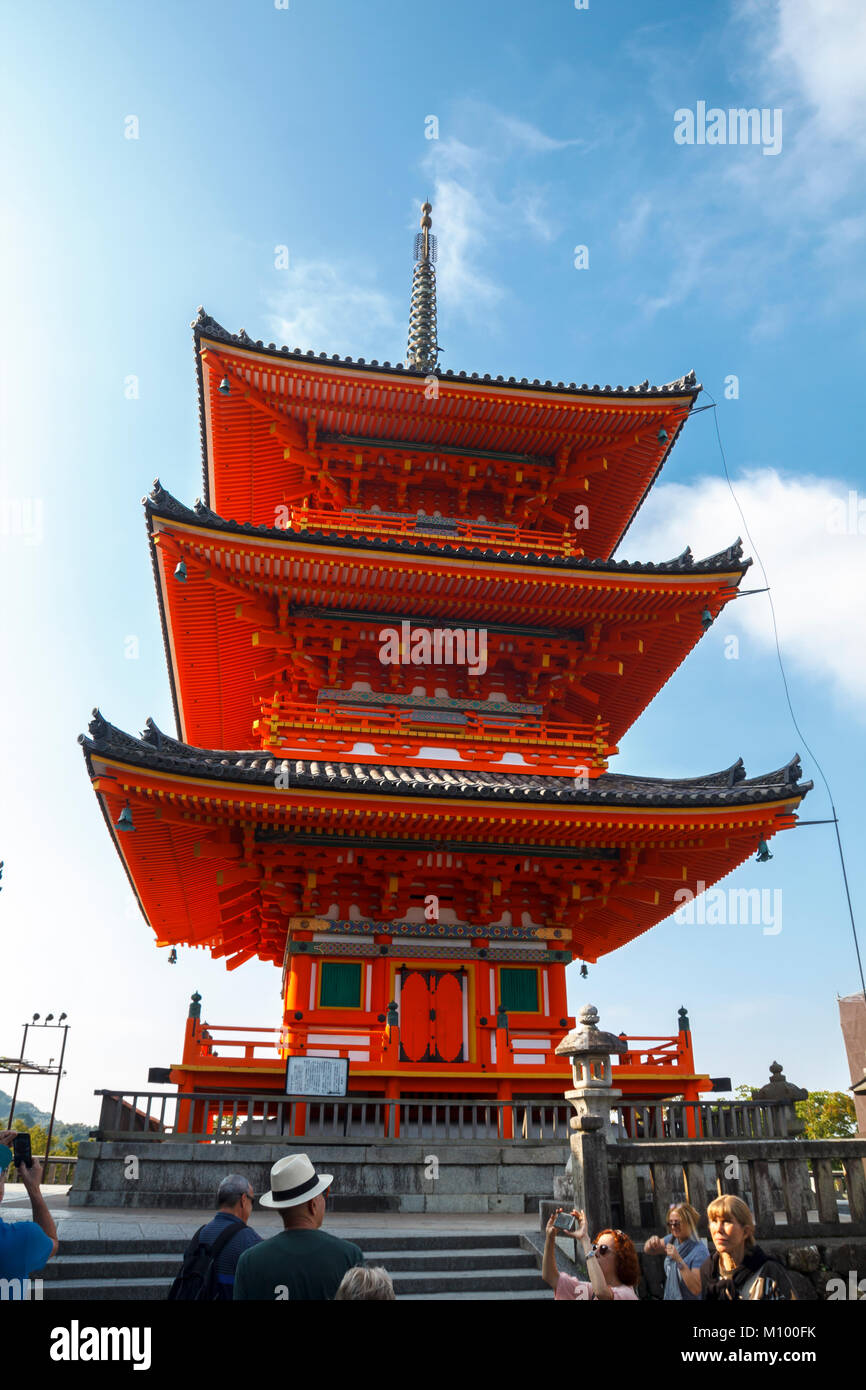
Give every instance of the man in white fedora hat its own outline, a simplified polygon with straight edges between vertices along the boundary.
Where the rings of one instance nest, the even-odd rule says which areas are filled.
[[[365,1263],[359,1246],[321,1230],[326,1208],[325,1195],[333,1180],[331,1174],[317,1174],[307,1154],[295,1154],[281,1159],[271,1167],[270,1190],[261,1196],[260,1205],[278,1209],[282,1216],[284,1230],[243,1253],[237,1264],[234,1287],[234,1300],[332,1300],[347,1270]]]

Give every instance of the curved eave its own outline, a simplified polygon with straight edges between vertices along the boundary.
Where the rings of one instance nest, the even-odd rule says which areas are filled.
[[[363,795],[365,799],[424,798],[457,805],[494,803],[642,815],[648,811],[680,814],[685,811],[727,813],[736,807],[744,810],[798,804],[813,785],[799,782],[800,766],[797,756],[775,772],[747,780],[741,761],[721,772],[690,779],[665,779],[605,773],[584,789],[576,789],[572,778],[517,772],[478,772],[416,767],[382,767],[331,760],[278,759],[259,751],[200,750],[168,737],[149,720],[146,738],[136,738],[111,725],[95,710],[90,736],[79,736],[92,777],[94,758],[137,769],[144,774],[210,784],[215,791],[246,791],[257,804],[285,809],[286,797],[274,790],[274,778],[281,769],[287,771],[292,794]],[[257,792],[271,793],[266,803]]]
[[[359,618],[367,614],[386,622],[405,617],[408,610],[397,600],[407,582],[419,621],[466,620],[480,626],[498,622],[530,627],[540,612],[550,613],[549,626],[566,630],[601,616],[616,628],[632,603],[662,628],[634,626],[628,635],[648,640],[651,656],[625,655],[622,676],[584,676],[583,683],[603,704],[613,743],[618,741],[678,668],[702,636],[697,614],[707,605],[715,618],[734,594],[750,562],[742,560],[739,542],[705,561],[695,562],[689,553],[662,564],[575,559],[561,564],[488,552],[478,555],[442,551],[424,543],[396,546],[236,525],[202,508],[188,510],[161,490],[146,503],[153,564],[178,734],[187,741],[234,747],[251,738],[256,688],[252,675],[256,650],[250,646],[249,627],[235,621],[236,604],[270,602],[275,592],[289,591],[304,606],[306,587],[331,590],[324,609],[343,607],[337,573],[344,560],[359,568],[349,603]],[[291,577],[293,564],[309,556],[324,563],[328,577],[320,581]],[[175,586],[172,577],[177,547],[188,562],[189,582]],[[483,568],[495,601],[475,593],[479,565]],[[593,720],[602,706],[587,700],[576,717]],[[193,557],[223,551],[218,558],[193,565]],[[694,619],[671,613],[694,606]],[[156,544],[155,537],[165,535],[175,549]],[[426,573],[420,588],[416,582],[419,561]],[[389,583],[378,583],[384,566]],[[224,586],[230,579],[234,595]]]
[[[570,408],[635,407],[635,425],[663,409],[670,438],[649,468],[637,468],[634,488],[605,508],[622,513],[618,525],[612,515],[600,524],[604,540],[604,553],[612,554],[658,475],[701,389],[692,371],[676,381],[660,386],[606,386],[497,377],[474,373],[438,371],[436,377],[451,404],[483,400],[504,414],[497,424],[490,420],[485,428],[508,428],[515,432],[510,448],[523,454],[528,448],[519,444],[517,421],[536,401],[543,411],[562,406]],[[194,332],[203,468],[203,494],[208,505],[218,499],[214,483],[214,443],[212,433],[213,384],[207,385],[202,359],[209,349],[252,373],[274,374],[278,366],[330,383],[325,389],[325,399],[354,388],[375,389],[377,383],[390,393],[404,385],[409,392],[424,392],[424,375],[403,366],[291,350],[254,341],[244,333],[232,335],[201,311]],[[418,418],[418,433],[399,433],[396,437],[405,447],[430,441],[427,419]],[[366,407],[355,403],[342,410],[349,420],[363,420]],[[439,411],[439,428],[446,428],[448,418]],[[368,429],[356,428],[353,432],[367,435]],[[303,414],[303,400],[297,404]]]
[[[272,777],[282,766],[255,754],[189,749],[149,725],[146,738],[135,739],[95,716],[91,738],[82,737],[87,765],[118,851],[160,944],[202,945],[233,967],[252,956],[282,962],[288,904],[274,915],[273,894],[261,892],[274,851],[302,871],[314,853],[327,892],[329,876],[339,875],[345,845],[378,856],[388,850],[437,847],[455,849],[463,866],[453,870],[458,893],[473,895],[472,866],[538,854],[554,877],[538,883],[549,896],[552,884],[582,881],[591,889],[567,927],[568,950],[593,960],[640,936],[677,909],[676,884],[700,893],[753,855],[758,841],[796,823],[795,809],[810,784],[799,784],[796,759],[779,771],[747,782],[741,763],[703,779],[630,779],[609,774],[588,794],[561,787],[556,798],[532,776],[477,774],[455,790],[455,778],[434,769],[392,769],[410,782],[388,786],[361,767],[337,764],[328,780],[314,764],[289,763],[289,791],[277,791]],[[112,825],[129,799],[136,828],[120,837]],[[636,875],[628,866],[634,851],[640,854]]]
[[[742,560],[742,544],[740,540],[711,556],[696,562],[689,549],[671,561],[647,562],[578,557],[565,557],[457,544],[426,540],[400,540],[384,537],[339,536],[329,532],[283,528],[239,522],[221,517],[207,507],[188,508],[165,490],[157,480],[151,495],[143,499],[151,535],[156,522],[187,527],[206,537],[228,536],[240,541],[255,539],[287,547],[291,545],[325,547],[392,556],[417,554],[433,560],[485,562],[484,565],[519,566],[579,573],[596,573],[654,578],[660,576],[700,577],[709,575],[739,581],[752,563],[750,558]]]
[[[171,698],[177,736],[180,740],[187,738],[187,731],[184,725],[176,675],[176,654],[171,633],[171,626],[161,577],[158,551],[153,542],[153,530],[149,513],[147,517],[148,541],[152,571],[158,606],[166,666],[169,678]]]

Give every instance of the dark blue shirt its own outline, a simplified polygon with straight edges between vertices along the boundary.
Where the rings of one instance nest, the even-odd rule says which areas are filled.
[[[201,1243],[212,1245],[229,1223],[237,1227],[237,1232],[227,1243],[218,1257],[216,1264],[216,1276],[220,1300],[232,1300],[236,1266],[241,1254],[246,1250],[261,1242],[262,1238],[238,1218],[226,1212],[220,1212],[201,1230],[199,1238]]]

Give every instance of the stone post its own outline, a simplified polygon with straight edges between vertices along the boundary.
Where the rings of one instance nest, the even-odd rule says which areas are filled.
[[[784,1103],[781,1113],[783,1133],[785,1137],[793,1138],[804,1133],[806,1123],[796,1115],[795,1102],[807,1100],[808,1090],[791,1085],[787,1080],[780,1064],[774,1061],[770,1067],[770,1081],[757,1091],[754,1098],[758,1101],[780,1101]]]
[[[594,1006],[588,1004],[580,1012],[578,1026],[562,1040],[556,1049],[556,1055],[570,1057],[574,1087],[564,1094],[576,1111],[569,1124],[572,1130],[570,1167],[574,1206],[586,1210],[589,1221],[595,1230],[610,1224],[611,1214],[606,1145],[614,1140],[610,1124],[610,1108],[623,1094],[612,1085],[611,1053],[624,1053],[628,1048],[621,1038],[598,1029],[598,1012]],[[568,1169],[565,1182],[558,1183],[560,1191],[555,1194],[562,1200],[566,1195]]]

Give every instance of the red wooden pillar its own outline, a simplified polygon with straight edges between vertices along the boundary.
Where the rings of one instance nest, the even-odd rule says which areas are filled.
[[[678,1035],[678,1065],[688,1074],[694,1074],[695,1069],[691,1034],[690,1030],[681,1028]],[[689,1109],[686,1113],[686,1131],[689,1138],[695,1138],[702,1137],[702,1127],[695,1111]],[[683,1091],[684,1101],[697,1103],[701,1100],[696,1081],[688,1081],[683,1084]]]
[[[550,998],[549,1006],[550,1016],[558,1019],[568,1017],[568,1011],[566,989],[565,966],[557,963],[552,963],[545,967],[548,971],[549,994]],[[563,1035],[568,1030],[564,1029]]]

